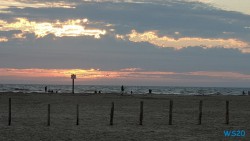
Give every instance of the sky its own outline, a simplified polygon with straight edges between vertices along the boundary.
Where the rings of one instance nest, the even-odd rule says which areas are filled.
[[[250,87],[250,19],[249,0],[123,0],[42,0],[38,1],[32,0],[0,0],[0,84],[71,84],[70,74],[76,74],[77,78],[74,83],[81,85],[134,85],[167,86],[228,87]]]

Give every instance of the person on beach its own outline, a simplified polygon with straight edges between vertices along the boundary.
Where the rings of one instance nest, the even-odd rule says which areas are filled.
[[[45,86],[45,93],[47,93],[47,86]]]
[[[152,89],[149,89],[149,94],[153,93],[152,92]]]
[[[124,86],[122,84],[121,89],[121,93],[123,96],[124,92]]]
[[[245,91],[242,91],[242,95],[245,95]]]

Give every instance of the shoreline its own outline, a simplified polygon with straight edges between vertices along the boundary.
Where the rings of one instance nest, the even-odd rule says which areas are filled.
[[[40,95],[38,94],[45,95],[73,95],[71,96],[76,95],[112,95],[129,96],[250,96],[250,95],[244,94],[246,95],[227,94],[229,95],[217,94],[158,94],[154,93],[148,94],[150,93],[141,94],[137,94],[135,93],[131,94],[127,93],[123,94],[119,93],[73,93],[75,94],[69,93],[53,93],[37,92],[27,92],[29,93],[23,92],[0,92],[0,96],[1,94],[6,95],[8,95],[13,94],[11,95],[18,94],[16,95],[24,94],[28,95],[27,94],[35,95],[37,94]]]
[[[245,95],[250,95],[250,88],[238,88],[210,87],[173,87],[165,86],[167,87],[157,86],[152,87],[148,86],[139,87],[135,86],[125,86],[125,93],[128,94],[132,93],[133,94],[147,94],[151,92],[156,95],[166,94],[167,95],[199,95],[203,95],[201,94],[208,95],[242,95],[243,91],[247,94]],[[0,93],[10,92],[17,93],[45,93],[45,89],[46,87],[48,91],[56,93],[56,92],[61,93],[71,93],[72,91],[72,86],[68,85],[67,86],[63,85],[52,86],[48,85],[1,85],[0,89]],[[86,85],[80,86],[75,85],[75,93],[79,94],[86,93],[90,94],[93,93],[114,93],[119,94],[121,91],[121,87],[117,86],[97,86],[93,85],[93,86]]]

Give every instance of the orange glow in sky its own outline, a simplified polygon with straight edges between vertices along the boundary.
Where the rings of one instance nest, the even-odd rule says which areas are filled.
[[[218,78],[230,79],[247,80],[245,79],[250,80],[250,75],[232,72],[222,72],[210,71],[212,72],[206,71],[189,72],[179,73],[175,72],[153,71],[144,71],[139,68],[128,68],[122,69],[115,71],[104,71],[97,69],[36,69],[38,68],[30,69],[25,69],[5,68],[0,68],[0,77],[5,77],[26,78],[40,78],[65,79],[65,80],[70,79],[71,74],[75,74],[77,75],[77,79],[81,81],[104,79],[121,79],[119,78],[126,79],[156,79],[162,80],[160,79],[165,79],[167,80],[166,76],[170,78],[172,77],[170,76],[180,76],[178,77],[187,76],[202,76]]]

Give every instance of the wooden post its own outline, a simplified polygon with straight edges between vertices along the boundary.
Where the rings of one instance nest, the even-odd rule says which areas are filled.
[[[8,124],[10,127],[11,123],[11,98],[9,98],[9,115]]]
[[[201,125],[202,115],[202,110],[203,102],[204,101],[200,100],[199,107],[199,118],[198,125]]]
[[[139,118],[140,122],[139,125],[143,125],[143,101],[141,101],[140,104],[140,120]]]
[[[112,102],[111,107],[110,120],[110,125],[113,125],[113,121],[114,111],[114,102]]]
[[[50,104],[48,104],[48,114],[47,121],[47,125],[50,126]]]
[[[226,124],[229,124],[229,101],[226,101]]]
[[[169,125],[172,125],[172,113],[173,105],[173,101],[171,99],[170,101],[169,114]]]
[[[76,121],[76,125],[79,125],[79,105],[77,103],[76,112],[77,116]]]

